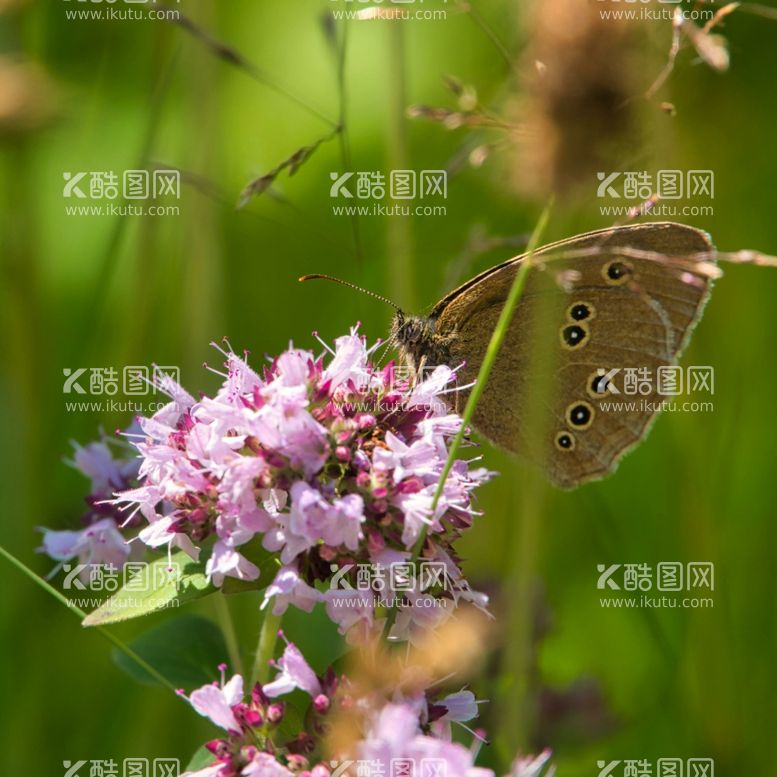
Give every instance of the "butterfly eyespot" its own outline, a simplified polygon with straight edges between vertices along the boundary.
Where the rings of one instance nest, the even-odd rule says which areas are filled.
[[[555,445],[559,450],[567,452],[568,451],[574,450],[576,442],[574,436],[567,432],[563,431],[558,433],[555,438]]]
[[[606,376],[606,371],[596,371],[589,376],[587,387],[587,391],[590,396],[597,399],[609,393],[610,393],[609,387],[611,382]]]
[[[633,267],[628,263],[621,261],[611,261],[603,267],[602,273],[605,280],[609,285],[622,285],[628,281],[633,272]]]
[[[595,308],[590,304],[586,302],[576,302],[567,309],[567,316],[570,320],[577,321],[582,321],[591,318],[595,316]]]
[[[561,343],[563,347],[570,350],[579,347],[588,339],[589,332],[586,324],[571,324],[562,328],[561,333]]]
[[[588,402],[580,401],[570,405],[567,409],[566,416],[568,423],[572,426],[578,429],[585,429],[589,427],[593,420],[594,416],[594,409]]]

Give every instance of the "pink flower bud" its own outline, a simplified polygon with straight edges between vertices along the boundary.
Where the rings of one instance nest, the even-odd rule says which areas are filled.
[[[361,414],[356,418],[358,425],[359,429],[363,431],[373,428],[377,424],[377,420],[373,415],[367,414]]]
[[[305,756],[297,754],[289,754],[287,757],[288,768],[293,772],[300,772],[307,769],[309,762]]]
[[[382,498],[378,498],[373,501],[371,506],[373,510],[377,513],[382,514],[386,513],[388,509],[388,504],[387,500]],[[385,489],[381,489],[381,491],[385,491]]]
[[[369,528],[366,533],[367,535],[368,549],[371,555],[376,555],[385,549],[386,543],[382,534],[373,528]]]
[[[284,707],[283,703],[272,703],[267,709],[267,718],[270,723],[276,724],[280,722],[284,715]]]

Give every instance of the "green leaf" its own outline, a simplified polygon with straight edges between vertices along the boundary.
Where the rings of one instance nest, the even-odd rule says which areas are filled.
[[[147,565],[128,583],[82,621],[82,626],[107,625],[146,615],[170,607],[175,607],[183,603],[206,596],[218,590],[206,578],[203,563],[193,561],[186,553],[180,551],[172,555],[173,568],[180,572],[176,575],[165,574],[168,567],[168,558],[161,558]]]
[[[291,606],[283,616],[283,630],[287,638],[297,646],[313,669],[320,674],[351,649],[346,645],[344,638],[338,633],[336,624],[330,620],[323,605],[318,604],[308,613]]]
[[[199,615],[185,614],[164,622],[137,637],[130,643],[130,647],[176,686],[188,688],[198,687],[217,679],[217,666],[226,660],[228,654],[224,639],[218,626],[210,620]],[[157,685],[158,681],[119,650],[113,650],[113,660],[118,666],[135,680],[144,684]]]
[[[203,746],[201,746],[193,755],[186,767],[185,772],[197,771],[206,767],[214,763],[216,759],[212,753]]]

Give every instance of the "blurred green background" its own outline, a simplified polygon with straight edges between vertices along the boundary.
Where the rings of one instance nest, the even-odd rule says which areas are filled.
[[[67,20],[65,8],[91,5],[49,1],[0,4],[2,151],[0,210],[2,266],[0,400],[3,411],[0,469],[6,481],[2,544],[44,576],[53,565],[35,552],[40,525],[63,529],[77,524],[88,482],[62,463],[72,438],[84,443],[129,421],[124,415],[67,412],[62,389],[64,367],[180,364],[183,383],[195,393],[218,385],[201,362],[219,363],[207,342],[228,335],[235,349],[249,348],[255,363],[289,344],[313,347],[312,330],[331,340],[358,320],[370,339],[385,335],[392,311],[379,303],[335,286],[298,285],[302,273],[330,272],[391,296],[409,310],[424,310],[457,282],[518,250],[507,246],[484,252],[468,250],[477,234],[519,240],[531,230],[544,203],[515,193],[520,170],[508,152],[495,153],[481,168],[465,167],[449,179],[446,217],[360,217],[356,250],[352,220],[331,214],[330,171],[443,168],[459,154],[469,132],[404,117],[411,103],[456,108],[444,75],[475,86],[482,102],[505,112],[520,80],[513,73],[529,38],[519,2],[475,0],[476,17],[449,2],[447,20],[340,22],[331,43],[332,0],[185,0],[178,7],[212,36],[240,52],[260,71],[257,77],[218,58],[203,41],[164,21]],[[461,547],[472,584],[490,591],[502,633],[475,688],[489,703],[482,722],[496,742],[482,752],[482,762],[504,771],[508,752],[553,746],[561,777],[597,774],[596,760],[713,757],[718,776],[774,773],[777,718],[774,483],[777,369],[774,358],[776,271],[727,265],[683,362],[715,366],[714,412],[663,416],[644,445],[628,456],[614,477],[570,493],[555,492],[519,463],[486,446],[485,463],[503,475],[481,490],[482,517]],[[167,691],[137,685],[111,662],[109,645],[4,561],[1,565],[0,749],[6,773],[56,777],[68,758],[187,757],[215,731]],[[753,247],[777,255],[774,183],[777,175],[776,23],[741,12],[725,23],[733,61],[729,73],[715,73],[685,51],[661,96],[678,108],[674,118],[650,106],[621,169],[711,169],[715,174],[714,216],[689,218],[725,250]],[[179,215],[157,218],[68,216],[62,194],[62,172],[133,169],[152,161],[197,175],[198,185],[184,184]],[[712,560],[717,571],[713,610],[606,610],[599,605],[596,564]],[[338,138],[324,143],[291,179],[282,173],[271,190],[239,211],[233,206],[246,183],[330,131],[329,126],[290,98],[290,93],[336,121],[345,95],[348,165]],[[555,208],[546,237],[550,240],[606,225],[591,185]],[[672,36],[669,23],[643,22],[638,83],[646,89],[662,66]],[[259,629],[258,598],[248,595],[230,600],[247,648]],[[165,615],[114,629],[127,640]],[[338,48],[346,35],[343,89],[338,86]],[[289,631],[318,635],[314,626],[295,617]],[[10,67],[13,60],[35,65],[20,82]],[[211,599],[190,608],[216,620]]]

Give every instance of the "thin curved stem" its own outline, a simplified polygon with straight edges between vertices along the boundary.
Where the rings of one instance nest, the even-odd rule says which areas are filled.
[[[520,264],[506,300],[488,345],[474,385],[470,393],[462,415],[461,426],[453,439],[431,503],[430,512],[433,517],[443,493],[446,481],[455,462],[458,451],[471,422],[473,415],[506,335],[516,307],[524,291],[527,277],[533,263],[533,255],[545,230],[552,205],[552,199],[542,212],[529,241],[525,258]],[[410,563],[414,564],[420,556],[425,543],[428,531],[428,524],[424,524],[412,552]],[[383,634],[387,638],[396,620],[397,608],[395,607],[389,612]]]
[[[243,675],[243,668],[237,635],[227,599],[225,595],[219,592],[214,599],[216,613],[222,633],[224,637],[227,648],[229,659],[233,669],[238,674]]]
[[[65,606],[82,620],[86,617],[87,613],[75,605],[46,581],[40,577],[20,560],[0,545],[0,554],[4,557],[13,565]],[[176,689],[172,683],[124,642],[102,626],[90,627],[95,630],[133,661],[146,672],[164,686],[175,693]]]
[[[269,674],[270,662],[273,656],[281,622],[282,616],[274,615],[272,611],[268,606],[263,621],[255,654],[251,678],[251,687],[257,682],[263,683],[267,681]]]

